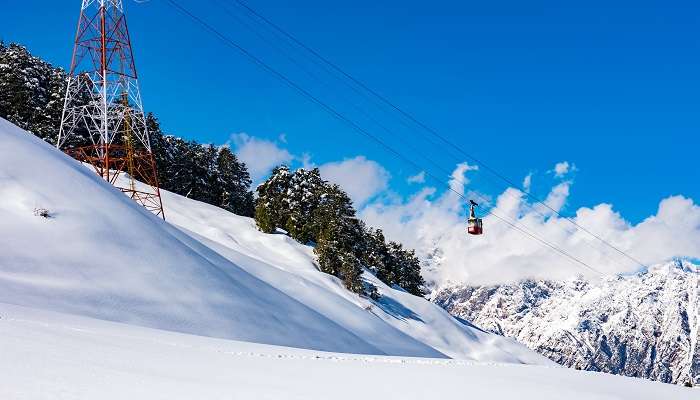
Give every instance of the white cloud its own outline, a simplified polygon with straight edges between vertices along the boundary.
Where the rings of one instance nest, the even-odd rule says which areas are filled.
[[[430,281],[442,284],[449,281],[468,282],[478,284],[515,281],[526,278],[562,279],[577,275],[595,278],[596,274],[513,228],[492,215],[484,216],[485,235],[472,237],[466,234],[465,207],[456,207],[450,191],[438,192],[433,188],[424,187],[409,198],[370,203],[361,211],[361,216],[369,225],[383,228],[389,240],[398,240],[415,249],[422,258],[430,260],[430,266],[424,270],[425,277]],[[672,196],[661,201],[657,213],[636,224],[630,224],[607,203],[578,209],[572,219],[577,224],[603,238],[611,244],[647,265],[665,261],[673,257],[700,258],[700,207],[691,200],[682,196]],[[565,219],[541,206],[530,204],[522,191],[509,187],[498,196],[492,211],[563,250],[592,267],[606,274],[630,273],[641,269],[639,265],[575,226]],[[555,184],[546,198],[549,205],[558,210],[565,204],[572,186],[571,180]],[[459,165],[452,177],[458,176],[465,171]]]
[[[258,181],[270,172],[272,168],[280,164],[289,163],[294,159],[293,155],[285,149],[278,146],[275,142],[250,136],[244,132],[231,135],[230,140],[235,145],[235,152],[239,159],[245,163],[254,182]]]
[[[458,164],[451,174],[449,183],[450,187],[453,191],[458,192],[462,194],[464,193],[464,187],[470,183],[470,179],[465,175],[469,171],[475,171],[480,168],[476,165],[470,165],[466,162],[461,162],[463,163]]]
[[[416,183],[424,183],[426,175],[425,171],[422,171],[417,174],[409,177],[407,178],[407,182],[411,184]]]
[[[531,171],[523,180],[523,184],[522,184],[525,191],[529,193],[531,189],[532,182],[532,178],[533,174]]]
[[[457,211],[463,209],[465,201],[464,198],[468,196],[475,197],[477,201],[484,201],[484,197],[475,191],[465,195],[465,187],[472,181],[465,175],[470,171],[475,171],[479,169],[478,166],[472,166],[465,162],[456,165],[455,169],[452,172],[448,183],[450,190],[446,191],[443,196],[439,199],[440,207],[451,210],[455,210]]]
[[[313,163],[311,155],[308,153],[303,153],[300,159],[298,160],[301,162],[302,168],[309,169],[315,168],[315,164]]]
[[[375,161],[366,159],[363,155],[337,162],[332,162],[324,164],[319,167],[322,177],[327,180],[341,186],[349,195],[358,209],[362,207],[366,202],[388,188],[388,182],[390,178],[388,171]]]
[[[561,178],[568,174],[568,173],[573,172],[577,170],[575,164],[571,164],[567,161],[563,161],[556,164],[554,168],[551,172],[553,172],[557,178]]]
[[[380,164],[360,156],[345,160],[323,164],[319,167],[324,178],[342,186],[352,198],[362,217],[369,225],[383,228],[389,239],[399,241],[416,250],[422,258],[432,260],[424,274],[428,280],[440,284],[452,281],[479,283],[509,282],[525,278],[561,279],[580,274],[593,278],[595,274],[519,231],[493,215],[484,216],[485,235],[469,237],[465,231],[466,208],[463,199],[456,192],[480,202],[482,213],[494,204],[490,211],[558,247],[594,268],[607,274],[636,272],[640,266],[540,204],[531,204],[523,192],[515,188],[508,188],[493,201],[490,196],[468,188],[470,181],[468,173],[479,169],[466,163],[457,164],[449,178],[450,190],[440,191],[427,185],[405,199],[388,191],[389,174]],[[577,209],[572,220],[647,265],[678,257],[700,258],[700,207],[691,199],[679,195],[661,200],[657,213],[635,225],[628,222],[608,203]],[[305,154],[298,158],[274,142],[239,133],[231,137],[239,158],[247,164],[252,177],[256,182],[263,177],[276,165],[297,160],[305,167],[314,167],[310,156]],[[570,178],[556,182],[544,201],[557,212],[565,206],[573,184]],[[563,160],[550,171],[556,178],[565,178],[577,169],[575,165]],[[425,171],[409,178],[412,183],[425,183]],[[532,174],[528,174],[523,181],[523,187],[529,192],[532,184]]]
[[[571,181],[565,181],[560,183],[553,187],[544,202],[549,208],[545,207],[540,204],[536,205],[537,209],[542,213],[547,214],[556,212],[560,212],[566,203],[567,200],[570,193]]]

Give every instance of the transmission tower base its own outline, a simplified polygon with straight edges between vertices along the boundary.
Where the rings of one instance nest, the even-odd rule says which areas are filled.
[[[151,152],[130,149],[127,145],[93,145],[67,149],[66,153],[80,162],[91,165],[97,174],[132,199],[156,215],[165,218],[159,187],[156,165]]]

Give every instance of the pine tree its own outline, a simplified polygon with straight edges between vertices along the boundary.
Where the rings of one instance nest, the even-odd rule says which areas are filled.
[[[65,92],[68,77],[65,71],[59,68],[55,68],[45,61],[31,55],[25,47],[15,44],[8,45],[0,44],[0,116],[20,127],[55,145],[58,136]],[[76,131],[67,146],[72,147],[85,145],[89,144],[89,139],[84,128]],[[86,104],[89,98],[88,93],[84,93],[77,99]]]
[[[194,152],[198,146],[192,146],[187,142],[179,138],[169,137],[165,137],[166,141],[170,150],[169,158],[170,164],[163,166],[169,176],[164,182],[164,189],[177,193],[186,197],[190,197],[194,179],[193,175],[194,171]]]
[[[286,196],[289,189],[291,178],[292,177],[287,166],[283,165],[275,168],[272,172],[271,176],[262,184],[257,187],[258,198],[255,210],[255,218],[258,228],[265,233],[274,233],[278,227],[284,226],[289,216],[289,211],[287,205]]]
[[[396,275],[394,266],[395,261],[388,247],[381,229],[366,231],[364,240],[367,247],[367,251],[364,260],[369,269],[382,281],[390,285],[396,282]]]
[[[399,285],[410,293],[422,296],[425,284],[420,274],[420,263],[413,250],[406,250],[397,242],[387,242],[381,230],[368,229],[362,221],[357,218],[351,199],[339,186],[323,181],[318,170],[299,169],[292,174],[285,165],[275,169],[270,177],[257,188],[258,198],[255,214],[256,223],[263,232],[272,233],[278,228],[284,228],[291,237],[302,243],[315,242],[314,250],[321,271],[341,278],[349,290],[378,298],[377,288],[361,279],[365,267],[388,285]]]
[[[217,182],[216,175],[216,160],[218,151],[214,146],[208,145],[201,145],[193,141],[187,142],[181,139],[174,139],[173,147],[173,163],[168,171],[174,174],[170,180],[171,187],[169,189],[186,197],[211,204],[216,204],[215,186]]]
[[[314,251],[318,257],[319,266],[322,272],[329,273],[342,279],[346,287],[350,290],[357,293],[363,293],[365,288],[362,281],[361,277],[363,269],[360,259],[356,256],[356,245],[361,241],[361,232],[356,219],[352,218],[342,218],[342,219],[331,221],[323,227]]]
[[[9,46],[0,48],[0,115],[24,129],[34,132],[38,136],[44,138],[46,133],[38,131],[36,121],[40,119],[44,106],[48,103],[47,94],[48,80],[50,76],[49,66],[31,55],[26,48],[15,44],[10,44]]]
[[[199,166],[202,172],[202,178],[198,182],[198,195],[194,198],[200,201],[215,205],[219,205],[222,180],[219,175],[217,159],[218,159],[219,150],[216,146],[210,145],[202,145],[201,155],[198,159],[200,163]]]
[[[355,218],[356,212],[348,195],[336,184],[326,185],[325,186],[319,198],[318,208],[312,213],[313,223],[318,226],[319,232],[329,223],[334,223],[342,219]]]
[[[221,147],[217,156],[216,165],[218,182],[217,183],[216,202],[219,207],[226,209],[239,215],[250,216],[254,216],[254,202],[252,193],[249,190],[252,181],[248,172],[244,164],[238,161],[237,157],[231,151],[228,147]]]
[[[286,198],[287,207],[289,211],[288,219],[285,223],[285,228],[293,239],[305,244],[317,240],[320,232],[319,228],[314,222],[312,216],[315,210],[318,209],[326,184],[321,178],[319,170],[316,168],[308,170],[302,168],[296,171],[291,177],[289,187]]]
[[[146,115],[146,126],[149,134],[149,138],[151,149],[156,165],[158,175],[158,179],[160,187],[166,190],[172,191],[171,180],[172,173],[171,168],[173,164],[172,144],[169,138],[164,135],[161,129],[159,121],[152,112]]]
[[[383,282],[389,285],[398,285],[408,292],[418,296],[424,296],[424,291],[425,283],[420,273],[420,261],[415,255],[415,250],[405,250],[401,244],[394,242],[387,243],[382,231],[379,229],[374,230],[370,229],[365,231],[364,236],[366,251],[362,257],[363,262],[367,267],[371,271]]]
[[[402,250],[400,243],[396,246],[399,250],[395,257],[397,258],[398,264],[397,268],[398,274],[396,283],[405,290],[410,293],[417,296],[425,296],[425,282],[420,273],[421,268],[419,259],[415,256],[415,252],[413,249],[409,250]]]
[[[359,256],[362,252],[363,240],[363,226],[357,218],[349,196],[337,185],[327,185],[320,199],[319,206],[313,214],[313,222],[319,229],[318,243],[314,250],[317,255],[320,268],[324,272],[337,276],[342,279],[346,287],[353,292],[364,293],[364,286],[361,278],[363,267]]]

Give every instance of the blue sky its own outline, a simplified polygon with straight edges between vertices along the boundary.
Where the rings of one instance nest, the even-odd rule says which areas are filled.
[[[575,4],[557,1],[446,2],[438,3],[358,0],[354,2],[289,1],[250,1],[250,5],[369,85],[517,183],[533,171],[533,192],[544,198],[552,185],[554,164],[566,160],[578,168],[572,176],[575,181],[565,212],[607,201],[633,223],[655,212],[661,199],[677,193],[700,200],[699,136],[700,6],[689,1],[598,1]],[[215,39],[160,0],[139,3],[125,0],[146,109],[156,113],[167,132],[205,142],[226,143],[235,132],[269,140],[298,157],[308,153],[316,165],[361,155],[384,166],[391,175],[391,189],[405,196],[418,188],[405,180],[419,171],[401,163]],[[425,162],[423,156],[435,161],[441,169],[451,171],[463,157],[450,157],[445,148],[426,141],[423,134],[410,129],[301,58],[296,50],[282,47],[305,65],[302,70],[222,10],[220,0],[178,1],[263,59],[434,173],[447,179],[447,174]],[[2,4],[0,38],[26,44],[32,52],[58,65],[68,65],[80,1],[31,0]],[[473,188],[495,195],[502,191],[503,184],[482,171],[473,175]],[[347,99],[363,107],[393,133],[384,132],[346,103]],[[228,1],[230,12],[251,24],[245,13]]]

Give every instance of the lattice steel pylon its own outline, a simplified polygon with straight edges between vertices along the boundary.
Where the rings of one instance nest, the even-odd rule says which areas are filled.
[[[165,219],[158,180],[157,172],[141,98],[128,28],[122,0],[82,0],[69,77],[65,98],[57,147],[82,162],[91,164],[99,175],[146,208]],[[87,136],[92,144],[76,146],[71,141],[78,136]],[[135,179],[144,184],[137,184]]]

